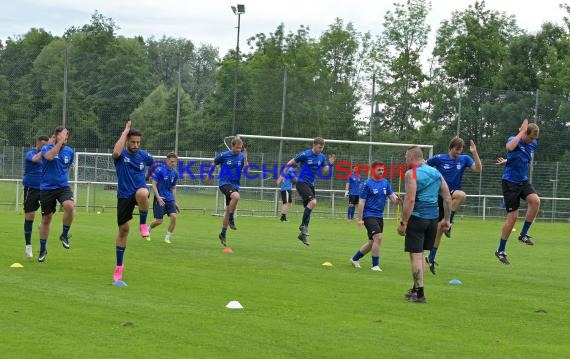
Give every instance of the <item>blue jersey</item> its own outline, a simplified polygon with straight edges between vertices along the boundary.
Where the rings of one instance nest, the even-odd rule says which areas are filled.
[[[74,157],[74,152],[71,147],[64,145],[61,148],[58,154],[51,160],[47,160],[45,157],[46,153],[54,147],[54,144],[47,144],[42,147],[42,159],[43,173],[41,178],[40,187],[41,190],[49,190],[61,188],[69,186],[68,177],[68,168],[72,165]]]
[[[292,180],[287,174],[283,177],[284,179],[280,185],[280,189],[281,191],[285,191],[292,190]]]
[[[298,166],[297,171],[297,181],[306,183],[313,187],[314,187],[315,183],[315,178],[318,174],[322,175],[322,168],[328,165],[325,155],[323,153],[315,154],[312,149],[308,149],[296,155],[294,159]]]
[[[348,177],[346,181],[349,185],[348,195],[354,195],[358,196],[360,193],[362,183],[361,180],[361,176],[358,174],[353,172],[350,177]]]
[[[526,144],[522,139],[517,145],[514,150],[507,153],[507,162],[504,169],[502,179],[514,183],[520,183],[528,181],[528,169],[532,156],[539,143],[535,140],[529,144]],[[515,136],[508,137],[507,143],[515,137]]]
[[[416,181],[417,182],[415,204],[412,213],[415,216],[424,219],[438,219],[439,215],[438,200],[438,196],[442,181],[442,174],[436,169],[431,167],[426,164],[423,164],[419,167],[415,168]]]
[[[437,154],[427,160],[427,164],[435,168],[440,172],[447,183],[450,190],[457,190],[461,189],[461,183],[463,174],[466,168],[471,168],[475,162],[470,156],[464,155],[460,155],[455,159],[448,154]]]
[[[363,218],[372,217],[383,218],[383,213],[387,197],[393,194],[392,188],[389,182],[384,178],[380,179],[368,178],[363,185],[359,195],[361,199],[366,200],[363,211]]]
[[[178,173],[175,169],[171,169],[167,167],[160,166],[155,169],[151,177],[157,182],[156,185],[160,196],[166,201],[175,201],[174,195],[172,190],[176,186],[178,178]]]
[[[218,186],[222,187],[221,186],[229,184],[234,186],[238,191],[240,186],[241,172],[243,168],[245,160],[244,154],[241,152],[234,154],[230,151],[225,151],[217,155],[214,160],[214,165],[221,165],[220,171],[218,175]]]
[[[146,168],[153,163],[153,157],[147,152],[143,150],[139,150],[134,153],[130,153],[125,149],[123,149],[120,155],[114,161],[118,182],[118,186],[117,197],[121,199],[128,198],[134,195],[139,188],[146,188]]]
[[[43,167],[42,160],[36,163],[32,162],[32,158],[38,153],[37,149],[32,149],[26,153],[25,158],[23,184],[26,187],[37,189],[40,189]]]

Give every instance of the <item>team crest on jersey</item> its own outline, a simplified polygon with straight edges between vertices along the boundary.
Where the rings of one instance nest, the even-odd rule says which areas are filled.
[[[142,163],[139,164],[139,169],[142,171],[144,168],[144,164]]]
[[[383,194],[386,195],[387,193],[387,192],[386,188],[383,188]]]
[[[65,164],[69,163],[69,159],[70,160],[68,156],[64,156],[64,159],[63,160]]]
[[[462,164],[458,163],[456,165],[457,170],[461,170],[461,165]]]

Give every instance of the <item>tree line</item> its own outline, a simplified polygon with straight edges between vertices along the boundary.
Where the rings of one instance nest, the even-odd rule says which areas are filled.
[[[516,17],[487,8],[484,1],[476,1],[465,9],[456,11],[436,29],[436,39],[426,71],[422,58],[427,49],[431,28],[425,21],[432,7],[426,0],[408,0],[394,5],[377,21],[383,25],[381,33],[360,32],[352,25],[337,17],[318,38],[313,38],[307,25],[287,33],[282,23],[270,34],[259,33],[247,40],[247,49],[239,53],[238,62],[233,49],[222,55],[213,45],[195,46],[191,39],[125,37],[116,35],[118,27],[112,19],[95,11],[89,24],[67,29],[61,37],[35,27],[19,37],[6,39],[0,46],[0,139],[7,145],[29,145],[37,135],[46,133],[66,119],[75,146],[87,148],[111,148],[128,117],[145,133],[145,147],[151,149],[172,149],[176,129],[175,120],[178,112],[180,149],[218,150],[223,137],[236,133],[297,137],[319,136],[336,139],[434,144],[437,151],[446,151],[448,140],[457,133],[467,141],[473,138],[484,156],[501,155],[507,135],[515,133],[523,117],[539,122],[542,140],[537,159],[548,161],[570,161],[570,105],[568,97],[570,90],[570,21],[564,16],[562,25],[546,22],[535,35],[518,27]],[[568,16],[570,8],[563,3],[561,10]]]

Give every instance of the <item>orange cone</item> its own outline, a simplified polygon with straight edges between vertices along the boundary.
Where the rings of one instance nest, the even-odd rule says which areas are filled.
[[[229,247],[225,247],[223,251],[225,253],[233,253],[233,252],[232,248]]]

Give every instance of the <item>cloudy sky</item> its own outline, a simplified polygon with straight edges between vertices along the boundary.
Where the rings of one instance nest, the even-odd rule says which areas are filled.
[[[295,31],[302,25],[309,26],[314,37],[318,37],[337,17],[354,24],[357,31],[364,32],[369,31],[375,35],[380,34],[383,17],[386,11],[392,9],[394,0],[238,0],[233,2],[222,0],[58,0],[3,0],[0,9],[0,40],[26,33],[31,27],[42,28],[56,36],[61,36],[68,27],[81,26],[90,22],[91,15],[97,10],[106,17],[111,17],[120,28],[117,33],[129,37],[142,34],[143,38],[168,36],[176,38],[187,38],[196,44],[205,43],[217,47],[222,55],[236,45],[237,17],[229,7],[238,3],[246,5],[246,12],[241,18],[240,48],[246,49],[245,39],[259,33],[270,34],[283,22],[286,32]],[[557,5],[565,0],[543,0],[531,3],[518,0],[486,0],[486,8],[501,11],[516,16],[519,26],[532,33],[537,31],[545,21],[561,23],[564,12]],[[474,4],[475,0],[432,0],[432,10],[427,18],[432,28],[432,38],[442,19],[449,19],[452,11],[466,9],[469,4]]]

